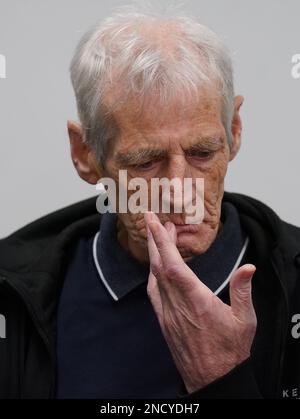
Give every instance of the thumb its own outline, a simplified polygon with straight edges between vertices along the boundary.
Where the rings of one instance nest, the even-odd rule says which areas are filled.
[[[230,282],[230,297],[231,307],[233,314],[241,320],[248,320],[250,316],[255,316],[254,306],[253,306],[251,290],[252,290],[252,278],[255,272],[256,268],[253,264],[247,264],[242,266],[234,272],[233,276]]]

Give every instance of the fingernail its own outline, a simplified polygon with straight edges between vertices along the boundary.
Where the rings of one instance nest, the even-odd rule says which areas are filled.
[[[158,224],[155,220],[154,222],[152,221],[148,223],[148,226],[150,230],[150,234],[152,235],[154,234],[152,233],[157,231],[157,228],[159,228]]]
[[[144,214],[144,218],[147,223],[151,223],[149,222],[153,221],[153,212],[149,211],[146,211]]]
[[[157,214],[153,212],[151,213],[152,215],[152,220],[153,222],[157,222],[157,223],[161,224],[161,222]]]

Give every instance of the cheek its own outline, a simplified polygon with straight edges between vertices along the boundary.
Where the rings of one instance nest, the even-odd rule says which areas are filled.
[[[127,234],[134,240],[144,239],[147,237],[144,219],[144,215],[141,213],[135,214],[129,213],[125,213],[127,214],[119,214],[119,217],[125,227],[127,231]]]
[[[205,174],[204,179],[204,190],[205,204],[205,208],[208,213],[217,215],[219,212],[219,206],[221,205],[221,201],[223,197],[224,187],[224,179],[226,174],[228,161],[224,158],[217,161],[209,171]]]

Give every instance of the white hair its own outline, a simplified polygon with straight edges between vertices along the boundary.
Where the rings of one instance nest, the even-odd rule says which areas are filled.
[[[211,83],[218,87],[222,100],[222,120],[229,144],[231,144],[231,122],[233,114],[234,96],[232,66],[230,54],[225,46],[215,33],[191,18],[180,16],[169,17],[145,13],[128,12],[116,14],[106,19],[84,35],[77,46],[70,66],[71,78],[76,98],[79,118],[83,127],[85,140],[95,152],[100,164],[104,164],[110,142],[116,137],[118,130],[112,111],[126,101],[126,94],[134,95],[142,106],[147,97],[155,97],[158,102],[157,106],[168,107],[171,101],[182,101],[192,97],[199,99],[200,90]],[[108,104],[107,98],[109,91],[114,99]]]

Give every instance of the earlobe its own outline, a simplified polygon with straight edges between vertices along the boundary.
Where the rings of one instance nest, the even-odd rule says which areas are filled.
[[[241,118],[239,112],[244,100],[243,96],[236,96],[234,102],[234,114],[232,120],[231,130],[232,136],[232,142],[230,152],[230,161],[234,159],[237,154],[239,150],[241,145],[242,123]]]
[[[84,135],[81,125],[79,123],[72,121],[68,121],[68,131],[70,143],[70,148],[72,161],[75,168],[78,174],[82,179],[91,184],[96,184],[99,178],[101,177],[99,172],[94,158],[93,153],[88,144],[85,142]]]

